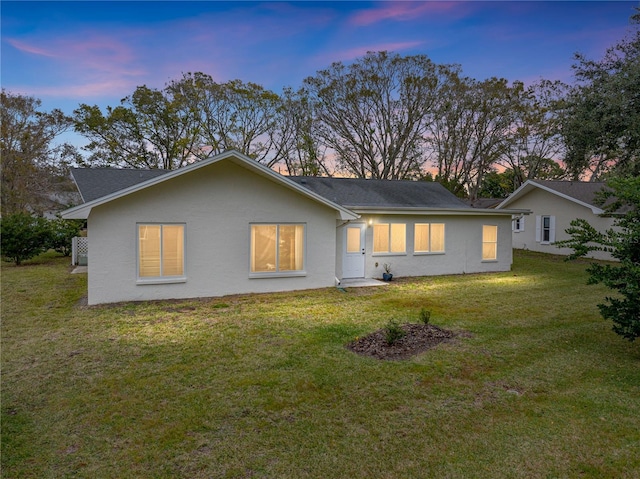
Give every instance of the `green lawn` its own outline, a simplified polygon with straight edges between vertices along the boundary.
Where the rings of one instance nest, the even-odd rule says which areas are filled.
[[[608,292],[600,286],[586,286],[585,263],[567,263],[556,257],[517,252],[512,272],[395,280],[389,287],[240,296],[200,300],[121,304],[98,307],[81,306],[87,277],[69,274],[68,258],[44,257],[19,268],[2,263],[2,478],[221,478],[640,478],[640,342],[631,343],[614,334],[595,306]],[[357,356],[345,348],[346,342],[385,326],[390,318],[416,322],[422,307],[432,310],[432,324],[472,334],[404,361],[386,362]]]

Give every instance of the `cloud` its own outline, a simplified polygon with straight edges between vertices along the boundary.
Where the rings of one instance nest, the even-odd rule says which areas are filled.
[[[442,2],[438,1],[434,2],[427,1],[421,2],[410,2],[401,1],[397,2],[389,2],[383,3],[381,7],[359,11],[352,15],[349,20],[350,24],[356,26],[368,26],[385,20],[402,21],[410,21],[431,14],[441,14],[455,12],[462,13],[461,9],[463,4],[456,2]]]
[[[57,55],[52,52],[40,47],[34,46],[16,39],[8,38],[7,42],[19,51],[35,55],[49,57],[56,57]]]

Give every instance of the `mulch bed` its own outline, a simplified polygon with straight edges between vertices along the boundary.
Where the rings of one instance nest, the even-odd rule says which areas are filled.
[[[457,332],[446,330],[431,324],[418,324],[408,323],[400,326],[406,334],[391,345],[387,344],[386,332],[384,328],[363,337],[359,338],[346,345],[347,348],[357,354],[383,360],[401,360],[414,356],[434,347],[441,343],[450,341],[459,336],[469,336],[468,332]]]

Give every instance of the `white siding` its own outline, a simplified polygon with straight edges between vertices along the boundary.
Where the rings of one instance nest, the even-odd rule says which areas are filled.
[[[230,162],[220,162],[94,208],[88,219],[89,241],[91,245],[89,268],[89,304],[123,301],[218,296],[238,293],[267,292],[325,287],[334,285],[336,259],[335,252],[336,211]],[[304,223],[306,227],[306,277],[249,278],[250,224],[256,222],[285,223]],[[136,223],[184,223],[186,227],[186,282],[171,284],[137,284],[136,271],[137,258]]]
[[[524,230],[513,234],[513,247],[517,249],[524,249],[552,254],[569,255],[572,251],[568,248],[558,248],[553,242],[569,239],[569,235],[565,232],[570,226],[571,221],[578,218],[585,219],[598,230],[603,231],[612,227],[613,220],[609,218],[604,218],[593,214],[591,209],[583,206],[538,188],[509,204],[508,208],[519,209],[527,209],[531,210],[530,218],[536,221],[527,221]],[[546,243],[541,242],[541,216],[552,216],[552,242]],[[612,259],[608,253],[594,253],[591,257],[602,259]]]
[[[406,253],[398,254],[373,254],[373,226],[368,226],[366,230],[366,254],[365,277],[374,278],[382,278],[383,264],[390,263],[394,277],[425,276],[484,272],[509,271],[512,265],[511,226],[511,219],[510,215],[496,216],[485,216],[477,214],[466,216],[438,215],[413,215],[409,216],[389,215],[363,216],[363,220],[368,224],[370,219],[375,223],[406,223]],[[414,253],[414,223],[445,223],[445,253]],[[498,225],[498,246],[497,261],[482,261],[482,231],[485,224]],[[341,279],[341,265],[342,247],[338,254],[338,275]],[[343,234],[342,228],[338,228],[336,239],[338,246]]]

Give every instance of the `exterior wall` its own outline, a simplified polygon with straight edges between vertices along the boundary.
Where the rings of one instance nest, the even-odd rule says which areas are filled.
[[[231,162],[219,162],[94,208],[87,221],[90,247],[88,288],[89,304],[160,299],[221,296],[230,294],[292,290],[333,286],[335,282],[335,243],[336,213],[333,209],[302,196],[298,193]],[[249,278],[250,256],[250,223],[306,223],[305,277]],[[185,252],[185,282],[165,284],[137,284],[137,223],[184,223],[186,227]]]
[[[553,244],[547,244],[536,241],[536,216],[555,216],[555,241],[570,239],[566,231],[570,226],[571,221],[578,218],[587,220],[597,230],[603,231],[612,227],[613,219],[601,217],[592,213],[591,209],[538,188],[536,188],[524,196],[510,203],[508,207],[516,209],[530,209],[532,213],[524,218],[524,231],[513,232],[513,247],[517,249],[523,249],[552,254],[563,255],[568,255],[573,251],[569,248],[560,248]],[[608,253],[596,252],[588,256],[593,258],[609,260],[613,258]]]
[[[382,278],[384,264],[389,263],[394,277],[423,276],[502,271],[509,271],[512,265],[511,224],[510,216],[475,215],[389,215],[363,216],[362,220],[368,225],[370,220],[374,223],[406,223],[406,252],[402,254],[393,253],[385,254],[373,253],[373,226],[366,227],[366,249],[365,278]],[[445,223],[445,253],[414,253],[414,223]],[[498,238],[497,261],[482,261],[482,233],[483,225],[498,225]],[[344,226],[337,229],[336,243],[339,247],[338,258],[342,257]],[[338,277],[342,279],[341,262],[338,261]]]

